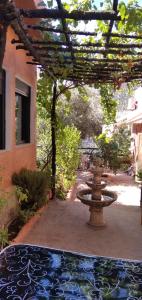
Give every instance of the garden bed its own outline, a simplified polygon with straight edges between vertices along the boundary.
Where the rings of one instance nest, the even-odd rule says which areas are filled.
[[[18,217],[16,218],[9,224],[8,229],[8,237],[9,241],[12,241],[17,235],[21,229],[24,225],[24,222],[20,219],[22,218]]]

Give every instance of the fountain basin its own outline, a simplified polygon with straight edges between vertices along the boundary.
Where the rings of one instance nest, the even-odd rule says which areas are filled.
[[[86,189],[79,191],[77,194],[77,199],[78,197],[81,201],[83,203],[89,206],[92,206],[98,208],[102,208],[110,205],[115,201],[117,200],[117,195],[116,193],[111,191],[105,190],[102,191],[102,199],[100,200],[95,200],[91,199],[92,197],[92,193],[91,189]]]
[[[97,188],[100,189],[100,190],[105,188],[107,184],[105,181],[101,181],[101,183],[100,184],[96,183]],[[86,184],[91,188],[95,187],[95,185],[92,180],[88,180],[87,182],[86,180]]]
[[[105,227],[106,225],[104,221],[103,214],[103,208],[108,206],[112,204],[113,202],[117,200],[117,196],[115,192],[104,190],[101,191],[102,195],[101,200],[93,200],[92,197],[92,190],[90,189],[84,189],[86,190],[82,190],[77,193],[77,197],[81,200],[82,203],[88,206],[89,206],[90,216],[90,218],[87,224],[93,227],[93,228],[100,229]]]

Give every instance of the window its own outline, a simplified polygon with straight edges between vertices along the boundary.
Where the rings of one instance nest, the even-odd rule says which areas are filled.
[[[30,95],[31,94],[30,87],[18,79],[16,79],[16,144],[30,143]]]
[[[5,71],[3,70],[1,71],[0,72],[0,149],[5,149]]]

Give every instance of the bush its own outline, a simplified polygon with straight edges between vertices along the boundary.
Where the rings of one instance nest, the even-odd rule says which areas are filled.
[[[19,202],[21,207],[21,209],[32,209],[36,210],[42,206],[45,202],[47,198],[47,192],[49,187],[48,184],[47,174],[45,172],[28,170],[29,169],[21,169],[19,173],[14,173],[12,176],[12,183],[20,188],[18,188],[18,194],[17,192]]]
[[[29,209],[24,210],[20,209],[22,210],[19,210],[19,213],[18,218],[23,225],[27,223],[30,219],[32,217],[36,214],[35,212]]]
[[[76,178],[76,171],[78,167],[80,158],[80,155],[78,149],[80,142],[80,133],[75,126],[66,126],[59,131],[57,139],[57,155],[56,159],[57,167],[57,192],[63,194],[63,198],[66,193],[69,189],[74,183]]]
[[[139,181],[142,181],[142,169],[139,169],[136,175]]]
[[[103,158],[105,166],[108,167],[116,173],[117,170],[122,168],[123,170],[123,164],[127,164],[128,167],[131,163],[131,157],[129,147],[130,149],[130,131],[126,128],[128,127],[124,125],[119,128],[115,129],[115,130],[109,137],[107,132],[103,133],[97,137],[96,138],[96,142],[98,147],[100,151],[100,156]]]

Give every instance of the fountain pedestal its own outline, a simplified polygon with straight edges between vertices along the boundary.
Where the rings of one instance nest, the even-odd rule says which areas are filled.
[[[99,228],[100,227],[105,227],[106,225],[103,218],[103,208],[97,208],[92,206],[91,205],[89,209],[90,213],[90,218],[88,222],[88,225],[94,226]]]

